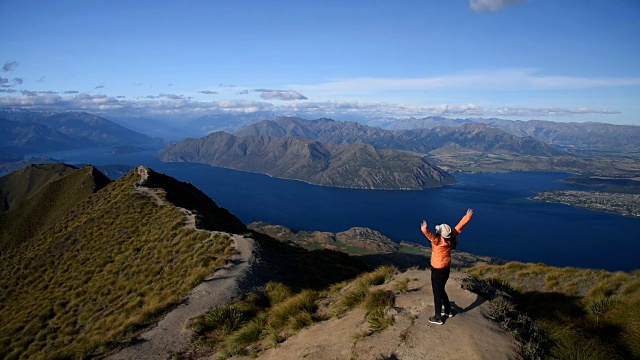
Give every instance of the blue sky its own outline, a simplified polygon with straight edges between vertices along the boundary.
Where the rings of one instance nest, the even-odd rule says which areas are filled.
[[[0,51],[0,106],[53,111],[80,110],[110,116],[194,117],[221,112],[248,113],[259,111],[310,117],[326,116],[341,120],[363,117],[495,117],[520,120],[591,121],[640,125],[640,2],[636,0],[564,0],[276,1],[0,1],[1,30]]]

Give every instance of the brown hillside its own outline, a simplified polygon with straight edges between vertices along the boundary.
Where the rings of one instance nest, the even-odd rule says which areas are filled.
[[[6,211],[19,202],[28,198],[35,194],[44,186],[50,182],[61,178],[77,169],[76,167],[65,164],[31,164],[31,165],[0,178],[0,212]]]

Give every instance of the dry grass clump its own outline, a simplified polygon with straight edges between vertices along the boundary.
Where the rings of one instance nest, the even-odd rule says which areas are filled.
[[[398,270],[392,266],[382,266],[372,272],[363,274],[350,283],[343,287],[342,292],[336,295],[332,305],[332,311],[335,316],[339,316],[354,308],[363,304],[365,309],[367,310],[366,319],[369,329],[369,333],[364,335],[382,331],[393,324],[393,318],[386,315],[385,310],[393,305],[395,301],[395,297],[392,292],[381,290],[370,290],[370,286],[380,285],[391,280]],[[333,291],[337,292],[339,288],[334,288]]]
[[[94,356],[129,342],[135,333],[175,305],[197,284],[225,262],[230,253],[231,239],[224,235],[213,236],[208,232],[192,230],[184,227],[185,218],[183,213],[168,202],[161,206],[154,205],[148,197],[132,192],[137,175],[132,172],[76,205],[64,218],[38,237],[4,253],[0,267],[0,316],[4,320],[0,332],[0,357],[7,359],[39,358],[46,354],[46,358],[84,358]]]
[[[271,304],[275,305],[283,301],[292,296],[293,292],[289,288],[284,285],[280,283],[274,282],[269,282],[265,288],[265,294]]]
[[[470,274],[510,294],[514,298],[516,311],[522,316],[530,316],[550,340],[546,350],[549,356],[560,359],[595,359],[640,358],[640,302],[640,270],[630,273],[599,270],[549,267],[543,264],[514,263],[503,265],[480,265],[465,270]],[[515,316],[505,316],[499,317],[505,326],[510,322],[515,322]]]
[[[317,311],[321,293],[313,290],[303,290],[296,294],[281,283],[269,282],[262,293],[251,293],[239,300],[229,305],[212,309],[205,316],[194,318],[189,326],[199,335],[194,352],[214,353],[220,358],[224,359],[236,355],[246,355],[258,349],[263,349],[275,346],[308,325],[320,320]]]
[[[334,305],[334,313],[338,316],[360,305],[369,294],[369,287],[382,284],[387,281],[391,280],[397,271],[396,267],[390,266],[382,266],[372,272],[366,273],[359,276],[353,281],[344,287],[344,291]]]
[[[409,282],[412,281],[408,278],[402,278],[404,279],[399,279],[394,282],[393,285],[393,289],[401,293],[407,292],[409,289]]]
[[[376,290],[369,293],[364,302],[364,306],[367,311],[366,319],[370,333],[374,333],[381,332],[389,326],[393,324],[393,318],[385,314],[385,310],[393,306],[395,301],[395,297],[392,292],[381,290]]]
[[[319,291],[306,289],[296,293],[282,283],[271,282],[266,285],[264,291],[257,293],[250,293],[234,303],[218,308],[214,308],[207,315],[192,319],[190,326],[199,336],[190,352],[193,357],[212,355],[219,360],[238,355],[243,356],[256,355],[259,351],[276,346],[309,325],[327,319],[326,307],[337,306],[345,311],[345,303],[351,308],[363,304],[367,311],[367,320],[371,332],[381,331],[394,322],[392,318],[385,315],[383,311],[392,306],[395,300],[394,296],[391,292],[379,290],[369,291],[370,286],[379,285],[390,280],[397,271],[394,267],[385,266],[369,273],[362,274],[350,282],[343,282],[333,286],[328,290]]]

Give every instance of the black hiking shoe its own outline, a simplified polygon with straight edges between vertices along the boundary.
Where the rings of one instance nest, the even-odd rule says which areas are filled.
[[[429,322],[435,324],[442,325],[443,323],[442,319],[438,317],[429,317]]]
[[[441,314],[441,316],[446,316],[448,318],[452,318],[454,315],[453,309],[452,312],[451,310],[449,314],[448,312],[448,314],[443,311]]]

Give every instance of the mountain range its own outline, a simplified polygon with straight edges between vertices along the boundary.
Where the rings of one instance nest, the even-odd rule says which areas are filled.
[[[444,118],[410,119],[405,120],[414,126],[423,125],[430,128],[421,127],[406,129],[390,130],[354,122],[345,122],[328,119],[307,120],[294,117],[281,117],[273,121],[261,121],[238,130],[234,134],[244,136],[294,136],[331,144],[344,144],[365,143],[380,149],[398,149],[421,154],[430,163],[448,172],[523,171],[557,171],[575,173],[588,177],[593,176],[623,178],[638,178],[640,162],[635,149],[634,137],[623,133],[635,134],[640,127],[593,124],[593,130],[586,124],[582,125],[550,123],[549,127],[557,125],[557,130],[527,130],[532,136],[517,136],[486,123]],[[533,136],[546,139],[575,139],[576,143],[550,144]],[[521,124],[516,122],[491,119],[497,123],[505,125]],[[592,142],[598,145],[593,148],[583,144]],[[576,129],[574,138],[570,135],[572,127]],[[526,122],[531,126],[539,122]],[[442,123],[450,126],[434,126]],[[392,126],[387,119],[386,126]],[[597,144],[597,137],[602,140]],[[606,133],[601,133],[598,128]]]
[[[470,124],[486,124],[518,137],[532,137],[551,145],[589,149],[604,149],[619,148],[636,149],[640,146],[636,140],[640,135],[640,126],[611,124],[595,122],[570,123],[541,120],[508,120],[496,118],[451,118],[433,116],[421,118],[396,118],[362,119],[355,123],[385,130],[402,130],[431,129],[439,127],[447,127],[454,128]],[[165,120],[127,117],[115,119],[116,123],[102,118],[102,123],[94,121],[95,125],[103,126],[102,132],[113,133],[108,135],[98,134],[89,135],[86,128],[84,135],[77,127],[84,127],[92,122],[92,118],[97,116],[79,112],[70,112],[60,113],[7,108],[0,110],[0,119],[15,121],[30,124],[36,123],[58,130],[65,126],[63,133],[73,136],[79,134],[102,144],[122,135],[116,134],[124,128],[132,128],[139,132],[167,137],[173,140],[186,137],[200,137],[214,131],[234,132],[262,120],[271,120],[279,118],[270,112],[260,112],[252,114],[218,114],[206,115],[190,120],[171,121]],[[132,139],[124,141],[130,143],[142,143],[149,140]],[[78,122],[72,123],[68,117],[79,119],[84,125]],[[8,133],[5,126],[2,133]],[[299,133],[297,136],[310,137]],[[336,138],[329,141],[341,141]],[[347,121],[340,121],[346,123],[354,123]],[[237,135],[247,135],[242,132]],[[60,139],[66,142],[70,139]],[[52,137],[48,135],[42,139]]]
[[[601,148],[608,149],[638,149],[640,144],[637,140],[640,136],[640,126],[628,125],[619,125],[595,122],[585,122],[581,123],[573,122],[568,123],[538,120],[508,120],[493,118],[486,119],[478,118],[455,119],[440,117],[426,117],[424,118],[388,119],[370,120],[368,124],[386,129],[393,130],[430,129],[443,126],[454,127],[477,123],[489,125],[507,132],[513,135],[522,137],[529,136],[553,145],[589,149],[597,149]]]
[[[426,154],[447,145],[454,144],[467,149],[485,153],[526,155],[535,156],[554,156],[565,155],[564,151],[531,137],[519,137],[485,124],[464,124],[458,127],[440,127],[432,129],[387,130],[354,122],[344,122],[323,118],[312,121],[294,117],[281,117],[273,121],[263,121],[250,125],[235,132],[237,136],[292,136],[306,138],[324,143],[341,144],[366,143],[381,149],[394,149],[410,151]]]
[[[158,140],[136,132],[103,118],[83,112],[67,112],[61,113],[39,112],[17,109],[0,109],[0,152],[5,153],[24,154],[104,146],[147,144]]]
[[[342,122],[324,118],[313,120],[291,117],[281,117],[274,120],[265,120],[247,126],[237,131],[232,135],[222,132],[216,132],[200,139],[187,139],[175,144],[166,145],[158,154],[163,161],[199,162],[212,165],[268,174],[272,176],[301,180],[317,185],[372,189],[421,189],[453,183],[453,177],[441,168],[429,162],[423,157],[431,152],[436,156],[464,156],[467,152],[479,157],[488,154],[522,157],[552,157],[569,156],[564,151],[531,137],[518,137],[485,124],[467,124],[457,127],[440,127],[432,129],[396,130],[387,130],[354,122]]]
[[[201,139],[187,139],[175,144],[166,145],[157,155],[164,161],[196,162],[235,169],[263,173],[277,177],[300,180],[319,185],[371,189],[421,189],[453,183],[453,177],[440,169],[431,165],[420,156],[403,151],[376,148],[369,144],[353,143],[344,145],[324,143],[292,136],[281,137],[265,136],[238,136],[216,131]]]
[[[270,118],[274,115],[267,112],[240,116],[229,114],[207,115],[170,129],[165,123],[159,131],[177,139],[186,131],[198,134],[221,128],[228,130],[244,126],[232,134],[238,137],[294,137],[318,142],[331,154],[331,162],[317,157],[311,159],[295,158],[303,153],[285,154],[279,160],[269,159],[273,168],[266,170],[259,152],[252,152],[247,159],[233,159],[223,145],[214,148],[228,155],[216,160],[200,158],[196,161],[237,169],[266,173],[280,177],[297,179],[316,184],[359,188],[418,189],[452,183],[448,173],[499,171],[556,171],[577,173],[584,177],[610,177],[629,179],[638,178],[638,126],[595,123],[561,123],[534,120],[520,121],[475,118],[459,119],[432,117],[417,119],[392,119],[370,120],[371,126],[361,123],[323,118],[310,120],[294,117],[282,117],[246,125],[261,118]],[[144,150],[136,145],[162,141],[128,129],[109,120],[81,112],[52,113],[13,109],[0,109],[0,173],[8,173],[33,162],[56,162],[47,158],[46,152],[94,147],[112,146],[114,152]],[[401,150],[423,157],[422,164],[411,159],[411,154],[389,156],[380,150]],[[136,119],[134,127],[159,126],[160,122]],[[327,149],[330,145],[355,146],[360,149],[345,150]],[[193,157],[173,154],[173,158],[182,162]],[[40,159],[24,158],[30,154],[43,154]],[[417,166],[413,174],[406,166]],[[407,161],[404,169],[399,168],[401,161]],[[246,156],[241,151],[233,156]],[[370,144],[374,149],[362,147]],[[367,155],[359,157],[358,151]],[[184,141],[193,143],[192,138]]]

